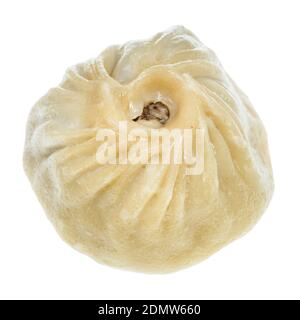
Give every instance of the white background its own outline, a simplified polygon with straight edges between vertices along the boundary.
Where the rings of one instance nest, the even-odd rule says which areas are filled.
[[[300,298],[300,155],[299,151],[300,123],[300,17],[299,1],[211,1],[174,1],[115,1],[111,0],[101,1],[63,1],[15,1],[0,1],[0,117],[1,142],[0,213],[0,298],[111,299],[189,299]],[[96,56],[108,45],[146,37],[175,24],[181,24],[192,30],[202,41],[216,52],[227,71],[250,98],[265,124],[268,132],[276,185],[273,199],[264,216],[249,234],[228,246],[202,263],[191,268],[170,275],[147,275],[120,270],[100,265],[64,244],[50,224],[30,187],[22,167],[22,153],[26,120],[31,107],[40,96],[59,82],[68,66]]]

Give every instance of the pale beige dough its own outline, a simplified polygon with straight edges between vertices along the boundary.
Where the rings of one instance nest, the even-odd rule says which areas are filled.
[[[269,203],[273,190],[273,181],[266,134],[262,123],[245,94],[240,90],[223,69],[215,54],[184,27],[178,26],[164,31],[145,41],[133,41],[120,46],[109,47],[96,58],[69,68],[60,84],[52,89],[36,103],[31,112],[28,121],[24,157],[24,166],[33,188],[46,212],[61,237],[72,246],[98,261],[112,266],[144,272],[157,273],[172,272],[199,262],[246,232],[256,223]],[[110,128],[117,131],[117,122],[127,120],[131,127],[143,127],[143,122],[131,120],[142,113],[143,102],[160,97],[172,108],[172,116],[163,127],[170,128],[200,128],[204,130],[204,172],[200,175],[186,175],[185,165],[100,165],[96,160],[96,152],[99,146],[96,136],[98,128]]]

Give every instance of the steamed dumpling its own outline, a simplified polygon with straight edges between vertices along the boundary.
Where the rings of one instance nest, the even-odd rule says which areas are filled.
[[[69,68],[60,84],[52,89],[36,103],[31,112],[28,121],[24,157],[24,167],[32,186],[49,218],[62,238],[75,248],[101,262],[109,265],[138,271],[159,273],[175,271],[201,261],[246,232],[254,225],[268,205],[273,191],[273,181],[266,134],[262,123],[247,97],[227,75],[214,53],[203,44],[189,31],[183,27],[174,27],[143,41],[132,41],[120,46],[109,47],[96,58]],[[186,164],[100,164],[96,156],[100,143],[96,137],[100,128],[107,128],[117,133],[119,121],[127,121],[128,127],[149,130],[198,128],[202,130],[203,171],[197,175],[187,174]]]

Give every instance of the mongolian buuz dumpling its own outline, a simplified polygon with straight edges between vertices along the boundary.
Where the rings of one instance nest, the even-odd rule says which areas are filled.
[[[34,190],[47,215],[61,237],[73,247],[102,263],[121,268],[152,273],[172,272],[199,262],[248,231],[257,221],[267,207],[273,191],[273,181],[266,134],[262,123],[247,97],[228,76],[214,53],[203,44],[189,31],[179,25],[157,34],[148,40],[130,42],[109,47],[96,58],[69,68],[60,84],[52,89],[36,103],[31,112],[28,121],[24,157],[24,167]]]

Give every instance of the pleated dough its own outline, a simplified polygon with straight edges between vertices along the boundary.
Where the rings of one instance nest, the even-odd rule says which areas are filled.
[[[164,31],[145,41],[132,41],[120,46],[110,46],[96,58],[69,68],[60,84],[52,89],[36,103],[31,112],[28,121],[24,157],[24,166],[33,188],[46,212],[61,237],[75,248],[101,262],[112,266],[144,272],[157,273],[172,272],[199,262],[249,230],[257,221],[269,203],[273,190],[273,181],[266,134],[262,123],[248,99],[225,72],[215,54],[184,27],[178,26]],[[117,131],[118,121],[128,121],[129,127],[136,128],[144,124],[131,120],[141,112],[140,106],[143,101],[159,95],[164,96],[176,105],[176,113],[164,126],[169,129],[178,128],[201,128],[204,133],[204,169],[201,175],[186,175],[186,164],[154,165],[127,165],[99,164],[96,159],[96,153],[99,146],[96,136],[99,128],[109,128]]]

